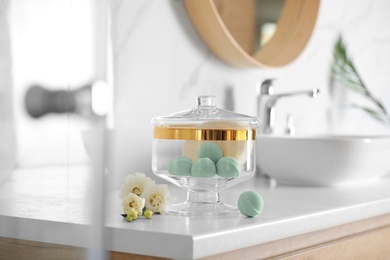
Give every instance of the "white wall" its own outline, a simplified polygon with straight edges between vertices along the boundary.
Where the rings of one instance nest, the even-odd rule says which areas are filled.
[[[336,133],[386,133],[390,132],[358,110],[344,108],[337,111],[337,119],[331,107],[348,104],[354,96],[348,93],[346,99],[336,103],[329,98],[329,74],[333,43],[338,35],[342,33],[358,68],[371,90],[382,99],[383,103],[390,109],[390,31],[387,27],[390,23],[390,0],[321,0],[320,12],[314,33],[307,47],[298,59],[286,67],[275,69],[238,69],[224,63],[214,56],[200,38],[191,23],[181,0],[111,0],[112,31],[116,104],[115,110],[117,131],[115,149],[112,159],[117,174],[113,182],[121,182],[126,174],[141,171],[151,175],[151,153],[152,127],[150,122],[153,117],[195,107],[195,98],[201,94],[216,94],[218,107],[233,109],[225,105],[226,89],[232,89],[234,98],[234,111],[255,116],[256,98],[255,83],[271,77],[277,78],[276,91],[281,92],[315,88],[320,88],[321,96],[315,100],[304,97],[283,100],[278,105],[277,134],[284,130],[286,113],[292,113],[295,118],[297,134]]]

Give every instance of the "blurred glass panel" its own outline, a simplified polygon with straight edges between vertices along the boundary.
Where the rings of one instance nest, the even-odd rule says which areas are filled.
[[[0,4],[0,32],[1,30],[0,39],[0,80],[0,184],[5,181],[11,172],[15,164],[16,155],[15,126],[12,103],[12,88],[11,65],[10,39],[7,16],[8,4]]]
[[[93,0],[74,1],[64,0],[57,1],[43,0],[21,0],[10,2],[10,17],[14,101],[18,157],[18,167],[26,167],[48,165],[62,165],[87,162],[87,158],[83,150],[80,133],[84,129],[89,128],[84,119],[77,116],[67,114],[59,115],[46,115],[38,121],[28,116],[24,108],[24,97],[28,88],[35,84],[43,85],[52,90],[73,90],[90,81],[94,76],[94,39]]]
[[[103,167],[105,117],[90,116],[83,112],[78,111],[58,113],[48,113],[38,118],[34,118],[26,111],[26,93],[34,85],[43,86],[46,92],[73,95],[78,103],[85,103],[85,95],[75,95],[81,93],[80,89],[92,89],[92,83],[104,78],[107,33],[105,28],[108,10],[104,0],[55,0],[20,0],[16,1],[0,1],[0,186],[0,217],[14,224],[8,225],[2,223],[0,236],[49,243],[89,248],[88,253],[81,253],[80,256],[98,259],[102,258],[102,241],[104,196],[103,187],[104,172]],[[53,103],[54,96],[45,96],[31,101],[40,107],[46,102]],[[45,220],[53,223],[53,230],[41,228]],[[95,160],[93,164],[88,149],[94,151]],[[101,104],[94,109],[103,109]],[[65,232],[54,232],[63,228]],[[86,139],[91,143],[87,148]]]

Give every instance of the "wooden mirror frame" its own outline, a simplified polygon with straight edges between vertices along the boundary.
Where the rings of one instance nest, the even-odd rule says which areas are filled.
[[[249,68],[252,67],[280,67],[288,64],[300,55],[309,40],[315,25],[319,8],[320,0],[286,0],[277,24],[277,28],[274,35],[268,43],[263,46],[252,56],[245,51],[237,42],[227,28],[217,10],[214,0],[184,0],[185,6],[192,22],[200,35],[214,54],[227,63],[237,67]]]

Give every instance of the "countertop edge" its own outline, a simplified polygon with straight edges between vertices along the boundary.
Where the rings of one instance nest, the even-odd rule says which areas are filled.
[[[106,250],[135,254],[178,259],[194,259],[194,248],[193,237],[190,235],[182,234],[167,234],[159,232],[144,231],[138,230],[129,230],[111,227],[107,227],[105,232],[110,241],[106,241]],[[119,239],[128,236],[127,232],[132,232],[131,236],[134,239],[142,239],[146,242],[141,245],[137,244],[131,244],[131,241],[127,241]]]
[[[86,247],[90,246],[88,242],[90,238],[89,226],[85,224],[81,224],[65,222],[61,222],[46,220],[0,215],[0,236],[9,238],[33,241],[38,242],[57,244],[78,247]],[[73,229],[74,229],[74,232],[68,232]],[[62,234],[58,236],[54,234]]]

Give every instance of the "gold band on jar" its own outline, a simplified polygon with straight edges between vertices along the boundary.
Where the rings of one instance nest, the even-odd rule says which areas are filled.
[[[186,140],[202,140],[225,141],[239,141],[256,140],[256,129],[205,129],[183,128],[154,127],[154,139],[163,139]]]

